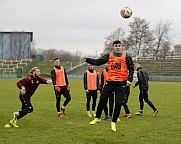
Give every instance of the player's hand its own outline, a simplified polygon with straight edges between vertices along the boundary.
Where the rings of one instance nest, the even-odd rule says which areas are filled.
[[[21,95],[25,95],[26,91],[25,87],[23,85],[21,89],[20,88],[20,93]]]
[[[87,57],[84,57],[83,59],[85,63],[87,58]]]
[[[131,85],[131,81],[130,83],[127,79],[126,84],[127,82],[126,87],[129,87]]]
[[[56,92],[60,92],[60,87],[59,86],[55,86],[55,90]]]
[[[90,93],[89,92],[88,88],[86,91],[85,89],[86,93]]]
[[[46,80],[47,84],[51,84],[52,82],[52,80],[47,80],[47,82]]]
[[[67,88],[70,93],[70,87],[71,86],[67,85]]]

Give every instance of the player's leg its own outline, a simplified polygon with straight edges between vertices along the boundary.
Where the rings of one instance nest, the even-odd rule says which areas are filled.
[[[65,107],[67,106],[71,99],[71,96],[67,88],[63,88],[65,89],[62,89],[62,93],[65,98],[66,98],[61,108],[63,114],[66,115]]]
[[[92,114],[95,118],[96,115],[95,110],[96,106],[97,94],[97,90],[93,90],[92,93],[92,97],[93,101],[92,106]]]
[[[17,120],[23,117],[29,113],[33,112],[33,107],[30,101],[30,98],[26,97],[24,97],[20,95],[20,99],[22,103],[23,107],[23,109],[19,111],[19,116],[18,114]]]
[[[61,93],[59,92],[60,93],[56,92],[55,94],[56,98],[56,108],[58,115],[58,117],[62,117],[62,114],[60,110],[60,105],[61,97]]]
[[[111,130],[115,132],[116,130],[116,123],[118,118],[120,114],[121,107],[123,104],[125,93],[125,89],[124,87],[119,85],[115,85],[115,106],[112,120],[111,125]]]
[[[109,119],[113,118],[112,117],[114,105],[114,95],[115,93],[113,91],[109,97]]]
[[[125,110],[125,114],[126,113],[123,117],[130,118],[133,116],[131,114],[129,108],[127,104],[130,93],[130,87],[126,87],[125,91],[126,89],[125,94],[123,106]]]
[[[158,112],[158,111],[152,102],[149,100],[148,95],[148,91],[147,90],[143,90],[143,94],[145,102],[152,108],[154,112],[154,116],[156,116]]]
[[[86,93],[86,105],[87,113],[88,117],[92,117],[91,113],[90,112],[90,106],[91,96],[91,92],[89,90],[89,93]]]
[[[13,118],[14,119],[10,120],[10,125],[11,123],[14,127],[18,127],[17,124],[17,120],[18,120],[26,115],[28,114],[26,113],[30,113],[33,112],[33,107],[30,101],[30,98],[28,97],[24,97],[23,95],[19,95],[20,101],[22,102],[22,106],[20,111],[18,112],[14,112],[13,114]]]
[[[143,90],[140,90],[139,97],[140,106],[140,110],[139,111],[134,114],[136,115],[138,115],[142,116],[143,114],[143,109],[144,107],[143,96],[144,98],[143,94]]]
[[[112,122],[116,123],[120,113],[121,107],[123,104],[125,92],[125,88],[121,86],[116,86],[115,93],[115,104],[113,116]]]
[[[104,87],[100,96],[100,98],[97,109],[96,114],[96,118],[92,121],[89,123],[92,125],[97,123],[101,121],[100,116],[101,118],[102,111],[107,103],[107,100],[109,96],[112,92],[114,88],[113,86],[112,88],[112,84],[106,84]]]

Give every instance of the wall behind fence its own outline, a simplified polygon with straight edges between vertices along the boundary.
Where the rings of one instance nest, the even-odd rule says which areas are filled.
[[[181,82],[181,76],[159,76],[151,75],[149,77],[151,82],[152,81],[160,81],[173,82]]]
[[[67,77],[70,79],[83,79],[83,75],[69,75],[68,73]]]
[[[17,78],[17,74],[0,74],[0,78]]]

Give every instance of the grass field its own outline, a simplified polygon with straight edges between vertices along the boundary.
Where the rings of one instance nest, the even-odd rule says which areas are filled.
[[[12,113],[19,110],[21,105],[18,96],[18,90],[16,86],[17,79],[0,79],[0,144],[52,144],[62,143],[67,144],[116,144],[120,143],[129,144],[180,144],[181,142],[181,90],[181,83],[161,82],[150,82],[149,98],[159,110],[158,116],[153,117],[153,112],[147,104],[145,104],[143,116],[133,116],[131,119],[121,118],[121,122],[117,122],[117,132],[112,132],[110,128],[110,121],[101,121],[101,123],[94,125],[89,125],[89,123],[93,118],[87,117],[85,105],[86,99],[82,81],[83,80],[77,79],[70,80],[71,92],[72,100],[67,107],[67,116],[61,119],[57,117],[57,113],[55,107],[55,98],[52,85],[40,85],[32,98],[32,104],[34,107],[34,112],[26,116],[18,121],[19,128],[10,128],[8,129],[3,127],[12,117]],[[138,94],[138,88],[132,89],[128,104],[133,115],[139,109]],[[122,108],[121,114],[124,115],[124,109]],[[103,112],[102,117],[105,116]]]

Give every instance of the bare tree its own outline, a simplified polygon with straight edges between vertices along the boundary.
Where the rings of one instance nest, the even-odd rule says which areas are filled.
[[[31,44],[30,55],[31,58],[32,56],[37,54],[36,43],[35,39]]]
[[[41,54],[43,54],[45,59],[50,60],[52,60],[56,57],[60,58],[62,62],[63,61],[80,61],[80,58],[79,53],[81,56],[81,53],[80,52],[76,52],[76,54],[74,54],[68,51],[62,50],[53,49],[49,49],[47,50],[43,50]]]
[[[3,52],[4,54],[3,49],[5,41],[3,38],[3,34],[1,32],[0,34],[0,58],[4,59],[3,58]]]
[[[42,53],[43,54],[45,59],[49,60],[53,60],[54,58],[59,56],[59,54],[58,50],[54,49],[51,49],[47,50],[43,50]]]
[[[11,34],[10,43],[11,47],[10,48],[10,57],[21,59],[21,58],[25,58],[30,57],[30,40],[29,35],[28,35],[23,32],[12,32]]]
[[[172,23],[168,21],[168,20],[164,22],[165,21],[160,20],[160,21],[156,27],[154,34],[155,40],[155,53],[153,54],[157,55],[161,54],[164,55],[162,54],[166,55],[169,52],[172,39],[173,35],[170,35],[171,28],[170,28],[172,24]]]
[[[121,28],[116,29],[114,32],[112,32],[110,36],[105,37],[106,41],[104,43],[104,49],[103,53],[108,53],[112,51],[112,44],[114,40],[118,40],[123,41],[125,40],[125,33],[123,29]]]
[[[133,56],[138,56],[149,55],[151,52],[153,48],[153,42],[154,40],[153,33],[150,29],[149,27],[149,23],[144,19],[142,19],[138,17],[134,17],[132,22],[129,23],[130,29],[130,33],[127,39],[128,43],[131,45],[127,51]]]

